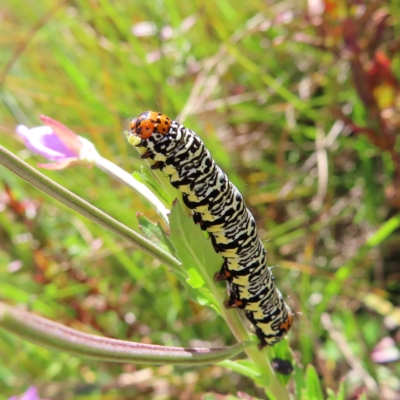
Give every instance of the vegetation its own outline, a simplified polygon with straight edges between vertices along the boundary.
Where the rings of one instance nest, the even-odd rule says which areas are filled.
[[[231,360],[209,365],[188,366],[121,364],[78,357],[41,347],[0,329],[0,400],[36,387],[42,399],[199,399],[230,398],[291,396],[295,399],[395,399],[400,391],[399,337],[400,313],[400,135],[400,4],[395,1],[275,1],[118,2],[109,0],[71,1],[36,0],[28,2],[9,0],[1,6],[0,89],[0,144],[35,168],[44,159],[27,150],[15,132],[16,125],[40,126],[39,114],[50,116],[93,143],[101,156],[129,172],[140,171],[143,163],[124,137],[131,118],[146,110],[159,110],[173,118],[177,118],[200,135],[218,163],[243,194],[258,223],[259,234],[265,242],[276,283],[297,316],[287,340],[261,353],[253,346]],[[155,231],[149,221],[159,222],[167,230],[162,214],[129,187],[96,168],[82,165],[60,170],[41,170],[45,175],[128,227],[126,240],[36,189],[4,166],[0,166],[0,302],[19,307],[82,332],[147,344],[186,347],[224,347],[252,337],[241,331],[239,314],[234,310],[222,311],[220,299],[226,297],[222,284],[210,294],[186,284],[185,272],[158,253],[148,254],[135,248],[129,228],[147,237]],[[192,241],[173,245],[199,252],[205,259],[205,280],[211,281],[215,258],[200,230],[175,207],[171,224],[180,225]],[[291,378],[262,369],[267,357],[290,359],[294,367]],[[145,169],[141,178],[154,182]]]

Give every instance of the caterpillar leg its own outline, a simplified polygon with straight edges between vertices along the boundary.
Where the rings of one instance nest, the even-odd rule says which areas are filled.
[[[152,170],[156,170],[156,169],[160,170],[164,167],[164,163],[161,161],[157,161],[150,167]]]
[[[234,298],[230,298],[224,302],[224,305],[226,309],[237,308],[243,309],[245,306],[243,302],[239,299]]]
[[[195,224],[200,224],[202,223],[201,214],[194,212],[193,215],[193,220]]]
[[[208,230],[202,219],[201,213],[195,212],[193,214],[193,220],[195,224],[199,224],[201,229],[204,231]]]
[[[141,156],[141,159],[147,159],[151,157],[152,153],[148,148]]]
[[[239,286],[231,283],[227,283],[227,290],[229,295],[229,299],[224,302],[224,306],[228,309],[233,308],[238,308],[243,309],[246,307],[247,301],[242,300],[240,299]],[[219,282],[217,281],[226,280],[229,282],[232,280],[232,274],[227,266],[225,261],[219,273],[214,274],[214,281]]]
[[[261,350],[265,347],[269,345],[268,344],[265,339],[266,338],[261,337],[257,335],[259,340],[260,340],[260,341],[257,347],[258,347],[259,350]]]
[[[244,309],[247,303],[244,301],[240,299],[240,295],[239,297],[236,292],[232,289],[232,285],[231,284],[227,284],[229,299],[224,302],[224,305],[226,309],[237,308]]]
[[[228,268],[227,267],[225,261],[223,265],[221,268],[220,272],[217,272],[214,276],[214,281],[217,282],[224,280],[226,280],[230,281],[232,276],[232,275]]]

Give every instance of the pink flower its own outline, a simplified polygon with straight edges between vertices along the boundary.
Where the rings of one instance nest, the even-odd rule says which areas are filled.
[[[30,386],[23,395],[19,397],[15,396],[10,397],[8,400],[40,400],[40,398],[37,390],[34,386]]]
[[[396,346],[395,341],[390,337],[385,337],[376,345],[371,354],[371,358],[373,362],[378,363],[386,363],[395,362],[400,360],[400,350]]]
[[[22,138],[27,148],[32,151],[46,158],[51,161],[55,161],[55,163],[47,164],[38,164],[39,167],[56,170],[62,169],[71,165],[84,164],[93,164],[95,158],[98,154],[93,144],[87,140],[77,135],[68,128],[59,122],[47,116],[40,116],[41,120],[47,125],[32,128],[30,129],[23,125],[18,125],[15,132]]]

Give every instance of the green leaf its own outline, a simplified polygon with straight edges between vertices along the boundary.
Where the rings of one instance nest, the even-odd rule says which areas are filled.
[[[294,375],[293,373],[295,384],[295,388],[296,398],[298,399],[302,399],[302,393],[306,386],[306,383],[304,375],[304,370],[299,367],[295,364],[294,367]]]
[[[189,286],[188,289],[189,294],[193,300],[201,304],[210,306],[220,313],[221,305],[216,300],[210,289],[215,286],[213,279],[214,274],[220,270],[223,260],[214,250],[212,246],[211,241],[206,239],[200,228],[193,223],[193,219],[187,216],[178,202],[174,202],[170,216],[170,240],[176,250],[176,253],[189,277],[185,284]],[[195,288],[196,291],[190,290]]]
[[[378,245],[383,241],[394,231],[400,226],[400,214],[397,214],[391,218],[380,227],[367,241],[367,245],[373,247]]]
[[[240,360],[236,361],[226,360],[221,362],[218,364],[232,370],[233,371],[238,373],[251,379],[256,380],[260,375],[260,374],[254,363],[248,360]]]
[[[314,400],[312,399],[311,399],[307,392],[306,388],[303,388],[301,392],[300,399],[303,400]]]
[[[141,165],[141,169],[140,173],[136,171],[133,173],[133,177],[141,183],[146,184],[151,190],[157,194],[160,199],[164,202],[166,206],[170,207],[174,199],[171,199],[169,195],[165,189],[160,184],[155,177],[154,174],[150,173],[148,169],[142,166]]]
[[[285,338],[272,347],[268,347],[269,355],[269,359],[278,358],[291,362],[293,366],[294,362],[292,352],[289,346],[289,342],[287,338]],[[279,379],[282,383],[286,385],[289,381],[291,378],[291,374],[289,375],[280,374],[278,373],[277,375]]]
[[[329,388],[327,388],[327,396],[328,394],[327,400],[336,400],[336,396],[333,390]]]
[[[306,372],[307,390],[307,394],[310,400],[324,400],[322,391],[320,381],[315,368],[312,365],[308,365],[307,368]]]
[[[343,380],[340,384],[339,389],[337,394],[335,394],[333,390],[329,388],[327,389],[328,399],[329,400],[345,400],[345,386]]]
[[[167,237],[163,229],[159,223],[155,223],[150,220],[142,213],[138,212],[136,215],[139,223],[139,228],[142,232],[145,237],[162,248],[166,251],[173,255],[175,254],[175,250],[171,243]]]
[[[32,296],[32,294],[28,293],[22,289],[4,282],[0,285],[0,295],[2,298],[6,298],[12,300],[16,303],[25,303],[25,304],[29,302]]]
[[[290,349],[289,342],[287,338],[285,338],[272,347],[269,348],[273,351],[273,356],[286,360],[290,361],[294,361],[293,360],[292,350]]]

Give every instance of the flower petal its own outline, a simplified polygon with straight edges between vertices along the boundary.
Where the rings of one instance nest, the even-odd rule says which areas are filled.
[[[373,362],[378,363],[382,363],[382,364],[386,363],[395,362],[400,359],[400,350],[396,346],[395,341],[390,337],[385,337],[376,345],[371,354],[371,358]]]
[[[50,127],[69,150],[75,154],[79,155],[80,150],[82,146],[82,144],[79,140],[77,135],[64,125],[57,121],[49,117],[44,115],[40,115],[40,118],[44,124]]]
[[[9,400],[40,400],[40,398],[37,390],[36,387],[32,386],[30,386],[21,397],[13,396],[8,399]]]
[[[40,398],[37,390],[36,387],[32,386],[30,386],[26,391],[22,397],[21,396],[20,400],[40,400]]]
[[[23,139],[27,148],[36,153],[50,160],[61,160],[67,158],[76,157],[80,154],[72,152],[59,138],[52,129],[50,126],[42,126],[29,129],[23,125],[18,125],[15,132]]]
[[[80,165],[85,164],[87,163],[83,163],[76,158],[66,158],[66,159],[58,161],[54,163],[48,164],[38,164],[36,165],[40,168],[51,170],[61,170],[74,165]]]

